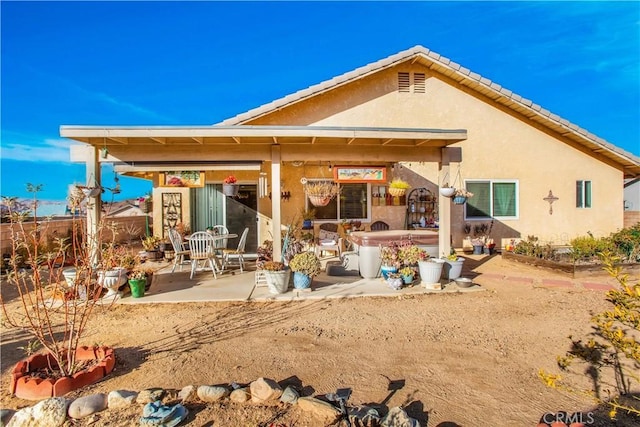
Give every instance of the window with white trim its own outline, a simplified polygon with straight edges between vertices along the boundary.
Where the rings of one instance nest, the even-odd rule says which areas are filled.
[[[369,220],[370,204],[370,188],[368,183],[349,183],[347,184],[338,184],[340,190],[339,195],[332,199],[330,203],[326,206],[313,206],[307,196],[306,201],[307,209],[315,209],[315,216],[316,220],[338,221],[343,220]]]
[[[519,202],[518,193],[518,180],[465,180],[466,189],[475,195],[468,199],[465,205],[465,219],[486,219],[490,218],[513,219],[517,219]]]
[[[592,204],[591,184],[592,184],[590,180],[577,180],[576,183],[576,208],[591,208]]]

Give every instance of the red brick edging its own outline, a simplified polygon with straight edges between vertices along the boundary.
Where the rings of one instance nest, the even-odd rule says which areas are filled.
[[[83,346],[76,349],[76,360],[99,360],[99,363],[89,368],[78,372],[74,375],[60,378],[55,381],[51,379],[31,378],[28,372],[56,364],[54,360],[49,353],[41,353],[35,354],[26,359],[20,361],[15,365],[11,374],[11,381],[10,392],[19,398],[30,400],[39,400],[54,397],[62,396],[73,390],[95,383],[111,372],[115,365],[115,354],[112,348],[106,347],[91,347]]]

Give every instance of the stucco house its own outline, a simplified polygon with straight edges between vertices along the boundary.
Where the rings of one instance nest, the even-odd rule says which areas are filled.
[[[640,177],[640,159],[505,88],[424,47],[416,46],[210,126],[165,127],[61,126],[60,135],[84,143],[71,148],[72,159],[87,163],[87,178],[99,185],[99,162],[113,162],[117,172],[153,179],[154,231],[158,235],[177,222],[188,223],[194,231],[212,224],[226,224],[232,233],[250,227],[247,249],[251,251],[258,243],[279,233],[281,226],[297,218],[303,210],[311,207],[300,180],[338,180],[342,193],[327,206],[320,208],[317,223],[355,219],[367,225],[379,220],[387,222],[392,228],[439,227],[439,251],[447,254],[450,246],[461,247],[468,226],[493,222],[491,235],[499,245],[503,238],[538,236],[541,240],[561,244],[588,232],[603,236],[623,227],[623,179]],[[389,203],[387,183],[394,177],[402,177],[420,192]],[[445,183],[474,192],[474,196],[459,206],[438,192]],[[225,197],[221,191],[223,179],[233,173],[241,184],[238,198]],[[374,179],[363,175],[351,181],[347,174],[372,169],[380,173]],[[177,176],[189,176],[187,186],[167,185]],[[273,249],[278,255],[281,249],[277,238]],[[99,210],[89,213],[95,221]],[[423,202],[418,208],[412,202]]]

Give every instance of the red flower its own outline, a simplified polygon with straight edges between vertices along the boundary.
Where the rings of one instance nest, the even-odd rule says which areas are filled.
[[[235,184],[237,181],[236,177],[232,175],[230,175],[224,179],[223,182],[225,184]]]

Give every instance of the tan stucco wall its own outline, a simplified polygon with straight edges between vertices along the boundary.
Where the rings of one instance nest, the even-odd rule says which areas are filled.
[[[622,173],[578,149],[475,96],[445,82],[441,76],[430,75],[430,71],[418,65],[402,65],[378,73],[347,86],[282,109],[248,124],[317,125],[432,128],[443,129],[467,129],[469,139],[456,145],[463,148],[463,160],[460,170],[463,179],[517,179],[519,187],[519,219],[495,221],[493,235],[498,243],[502,237],[537,235],[541,240],[561,244],[567,243],[571,238],[591,232],[596,236],[605,235],[623,227],[623,210]],[[397,71],[421,72],[427,73],[426,93],[422,94],[396,92]],[[578,209],[575,206],[575,180],[592,180],[592,209]],[[454,205],[451,210],[453,245],[462,246],[464,220],[461,207]],[[407,163],[407,169],[416,171],[433,183],[439,183],[436,165],[427,166]],[[542,199],[548,195],[550,189],[558,199],[553,205],[553,215],[549,215],[549,204]],[[452,164],[450,181],[454,181],[458,168]]]

